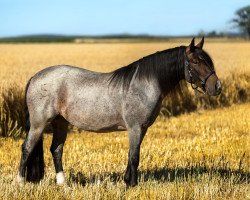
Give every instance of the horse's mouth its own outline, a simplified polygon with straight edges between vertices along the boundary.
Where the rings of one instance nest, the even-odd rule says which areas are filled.
[[[205,94],[209,95],[210,96],[216,96],[220,95],[222,90],[221,89],[212,91],[209,90],[209,88],[204,88],[203,90]]]

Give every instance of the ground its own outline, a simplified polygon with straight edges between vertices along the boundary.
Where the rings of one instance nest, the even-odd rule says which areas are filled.
[[[168,119],[158,118],[154,125],[150,128],[142,144],[141,153],[141,161],[139,167],[140,173],[139,177],[140,181],[138,187],[128,189],[122,179],[126,168],[128,147],[127,132],[107,133],[103,134],[84,132],[69,133],[64,150],[63,161],[68,185],[58,187],[55,183],[55,173],[52,159],[49,149],[52,137],[46,133],[44,142],[46,171],[45,178],[38,184],[27,183],[23,186],[19,186],[15,181],[17,171],[20,158],[20,150],[23,139],[15,140],[8,138],[0,138],[0,199],[7,199],[250,199],[250,193],[249,181],[250,175],[250,144],[250,123],[249,119],[250,103],[226,108],[188,114]]]
[[[49,151],[52,138],[51,134],[44,134],[44,141],[46,172],[45,177],[39,184],[27,183],[23,186],[19,186],[15,180],[20,159],[22,139],[0,138],[0,199],[136,199],[250,199],[250,123],[249,119],[250,102],[212,110],[201,110],[197,112],[169,118],[159,117],[149,130],[142,144],[141,153],[141,159],[139,167],[139,185],[134,188],[127,188],[122,179],[126,168],[128,148],[127,132],[119,132],[100,134],[75,131],[69,134],[64,148],[63,162],[67,180],[67,185],[58,187],[55,183],[55,172],[51,155]],[[60,64],[68,64],[102,72],[107,72],[128,64],[142,57],[165,49],[183,45],[188,45],[191,39],[185,40],[156,43],[120,43],[66,44],[0,44],[0,91],[6,91],[13,83],[15,86],[13,91],[8,94],[8,101],[15,103],[12,98],[19,95],[30,77],[40,70],[48,66]],[[224,90],[230,94],[225,97],[237,99],[239,90],[234,88],[242,88],[248,92],[248,80],[246,75],[250,73],[250,42],[234,41],[226,39],[222,41],[214,40],[205,40],[204,48],[213,59],[219,79],[228,80],[224,84]],[[3,110],[3,99],[0,95],[0,121],[6,116]],[[6,110],[14,115],[17,109],[13,106]],[[238,73],[242,76],[233,75],[233,80],[225,79],[228,75]]]

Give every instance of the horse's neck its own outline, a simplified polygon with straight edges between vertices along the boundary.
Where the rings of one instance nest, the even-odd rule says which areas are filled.
[[[179,82],[185,78],[184,67],[184,59],[183,62],[178,60],[180,58],[176,58],[176,59],[173,63],[168,65],[168,69],[165,73],[166,76],[158,75],[160,76],[159,83],[160,86],[163,94],[165,95],[176,87],[179,83]]]

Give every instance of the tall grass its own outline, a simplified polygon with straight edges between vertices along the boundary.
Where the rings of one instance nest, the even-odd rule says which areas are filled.
[[[23,136],[25,126],[24,109],[24,93],[23,89],[15,85],[11,85],[9,86],[1,89],[1,94],[0,98],[1,102],[0,107],[0,136],[5,137],[10,137],[10,136],[15,138]]]
[[[250,102],[250,74],[233,74],[222,80],[223,89],[221,94],[217,97],[211,97],[207,95],[203,95],[195,93],[183,82],[180,89],[178,89],[167,96],[164,100],[162,105],[161,114],[162,116],[167,117],[175,116],[180,114],[203,109],[211,109],[225,106],[229,106],[233,104],[246,102]],[[2,89],[0,99],[1,99],[0,106],[0,136],[5,137],[23,137],[25,128],[24,109],[24,93],[23,89],[15,85],[11,85]]]

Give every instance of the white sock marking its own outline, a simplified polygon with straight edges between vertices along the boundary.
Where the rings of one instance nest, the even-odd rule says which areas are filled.
[[[22,185],[24,184],[25,180],[24,176],[23,178],[18,172],[18,174],[16,178],[17,182]]]
[[[56,181],[58,185],[61,185],[65,183],[65,176],[63,171],[59,172],[56,174]]]

